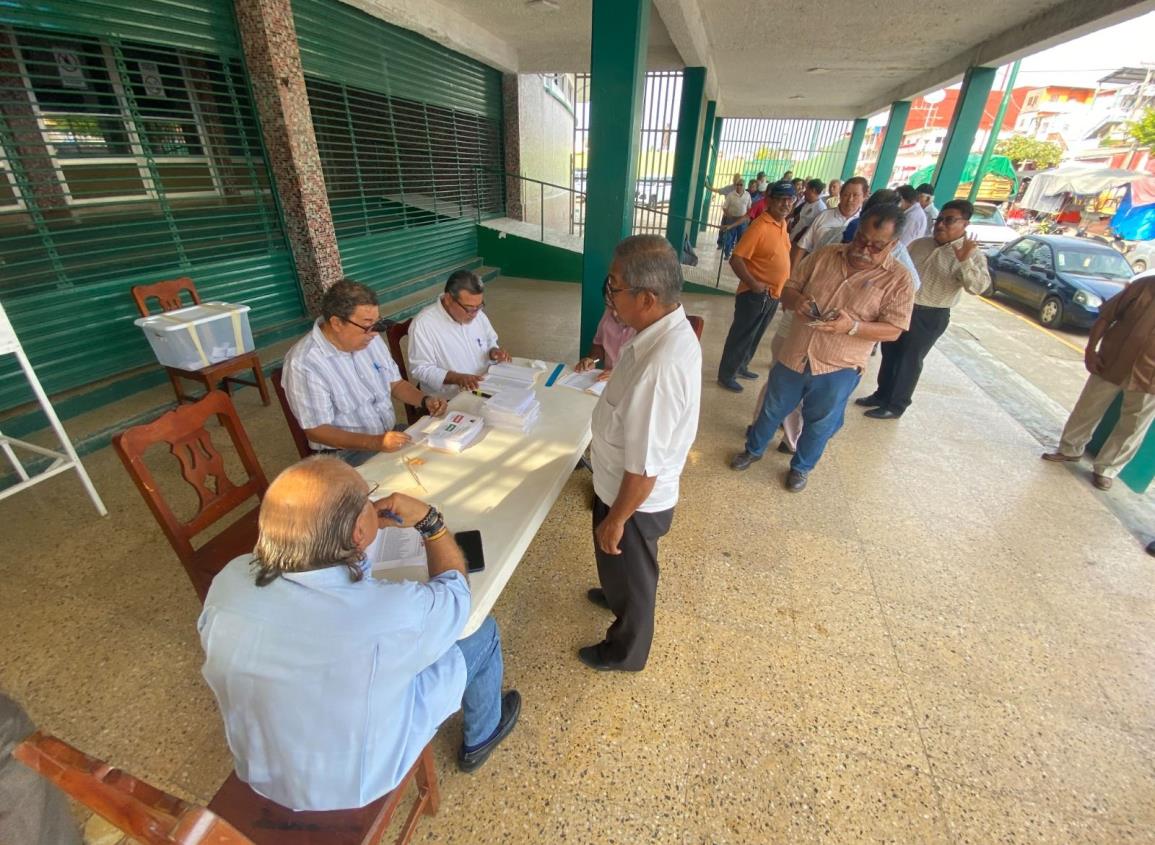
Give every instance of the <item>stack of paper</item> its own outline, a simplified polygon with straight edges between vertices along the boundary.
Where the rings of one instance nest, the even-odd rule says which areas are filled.
[[[501,391],[482,404],[482,413],[486,422],[495,428],[523,432],[529,431],[540,416],[540,404],[531,388],[524,389],[512,389]]]
[[[473,443],[481,434],[484,428],[484,422],[481,418],[471,416],[458,412],[450,412],[444,420],[431,432],[426,437],[425,444],[431,448],[450,452],[459,453]]]
[[[491,365],[480,383],[480,389],[486,393],[495,394],[502,391],[511,390],[523,390],[532,388],[538,373],[537,369],[508,363],[497,363]]]
[[[608,381],[598,380],[603,371],[595,369],[583,372],[574,372],[566,375],[557,381],[558,385],[600,396],[604,391]]]

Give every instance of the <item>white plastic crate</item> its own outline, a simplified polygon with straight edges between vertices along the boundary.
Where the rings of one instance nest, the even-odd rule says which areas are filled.
[[[197,305],[136,319],[134,323],[142,328],[158,360],[162,365],[188,370],[196,370],[253,350],[254,346],[248,318],[249,306],[219,302],[206,302]]]

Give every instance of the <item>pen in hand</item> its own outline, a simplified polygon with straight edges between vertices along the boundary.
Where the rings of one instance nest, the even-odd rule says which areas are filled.
[[[390,519],[399,524],[403,523],[403,519],[397,514],[386,508],[376,510],[379,518]]]

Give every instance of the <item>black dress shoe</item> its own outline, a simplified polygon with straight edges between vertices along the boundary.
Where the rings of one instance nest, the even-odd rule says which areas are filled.
[[[1155,556],[1155,541],[1153,541],[1146,546],[1146,552],[1150,555]]]
[[[855,399],[854,401],[857,406],[871,408],[880,407],[884,405],[885,403],[875,395],[871,393],[871,395]]]
[[[467,752],[463,744],[459,750],[457,762],[460,771],[470,773],[481,767],[493,751],[512,730],[518,719],[521,707],[521,696],[516,690],[510,690],[503,695],[502,702],[502,712],[498,727],[494,735],[486,743],[471,751]]]
[[[779,443],[777,448],[777,452],[785,454],[792,455],[796,453],[795,449],[790,447],[787,442],[784,440]]]
[[[729,391],[737,393],[743,392],[744,388],[733,379],[727,380],[718,379],[718,384],[723,388]]]
[[[597,671],[641,671],[634,669],[628,669],[608,662],[602,657],[601,652],[600,644],[596,645],[579,648],[578,653],[579,660],[588,667]]]
[[[753,380],[757,379],[760,377],[758,373],[752,371],[746,368],[742,368],[735,374],[739,377],[744,379]]]
[[[807,475],[797,470],[791,469],[788,473],[785,484],[787,490],[791,492],[801,492],[807,486]]]
[[[902,412],[897,412],[885,407],[876,407],[865,412],[864,416],[874,419],[879,419],[886,420],[897,419],[902,416]]]
[[[590,588],[587,592],[587,598],[592,604],[610,611],[608,601],[602,588]]]
[[[730,463],[730,468],[737,471],[741,471],[745,470],[753,463],[761,460],[761,456],[757,456],[744,450],[734,457]]]

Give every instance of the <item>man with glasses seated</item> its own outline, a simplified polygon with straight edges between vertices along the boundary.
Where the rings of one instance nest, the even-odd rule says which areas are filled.
[[[376,293],[366,286],[345,278],[328,289],[321,302],[321,314],[309,334],[296,343],[285,356],[283,382],[290,408],[314,450],[331,452],[352,465],[359,465],[381,451],[396,451],[409,443],[410,437],[397,430],[393,399],[421,408],[433,415],[443,414],[448,404],[440,397],[424,395],[418,388],[403,379],[379,333],[386,327],[381,319]]]
[[[425,391],[441,397],[451,397],[461,390],[475,390],[491,362],[508,362],[512,357],[498,345],[498,337],[484,311],[484,283],[474,272],[460,269],[449,276],[443,294],[438,301],[426,307],[413,318],[409,332],[409,365],[411,373]]]
[[[890,255],[901,233],[902,212],[896,204],[876,205],[861,215],[859,228],[851,243],[826,246],[807,256],[792,271],[781,296],[782,308],[794,311],[794,324],[769,375],[766,393],[758,417],[748,431],[744,450],[731,460],[731,469],[744,470],[761,459],[782,421],[801,403],[803,426],[786,480],[786,489],[797,493],[805,488],[809,475],[821,457],[828,442],[842,426],[846,403],[860,380],[875,342],[894,341],[909,326],[914,294],[909,272]]]

